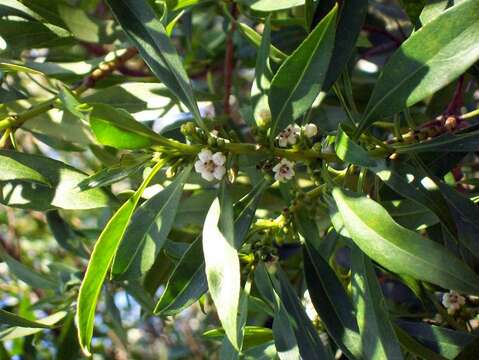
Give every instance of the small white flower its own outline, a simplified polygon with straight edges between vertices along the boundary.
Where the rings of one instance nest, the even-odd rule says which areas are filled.
[[[301,129],[298,125],[294,124],[290,125],[282,131],[280,133],[277,138],[278,138],[278,142],[280,147],[286,147],[289,145],[287,144],[293,145],[296,143],[297,137],[301,130]]]
[[[452,290],[448,293],[444,293],[442,299],[442,303],[445,308],[447,308],[447,312],[451,315],[461,308],[461,306],[465,304],[465,298],[455,291]]]
[[[284,182],[288,180],[291,180],[294,175],[295,175],[294,166],[294,162],[288,160],[283,158],[280,162],[273,167],[273,172],[275,172],[274,178],[279,181]]]
[[[225,166],[226,158],[224,154],[220,152],[213,153],[208,149],[203,149],[198,155],[198,159],[195,163],[195,168],[196,172],[201,174],[202,178],[208,181],[213,181],[214,179],[221,180],[225,174],[226,170]]]
[[[318,133],[318,129],[316,125],[312,123],[311,123],[304,125],[303,130],[304,134],[309,138],[311,138],[317,135]]]

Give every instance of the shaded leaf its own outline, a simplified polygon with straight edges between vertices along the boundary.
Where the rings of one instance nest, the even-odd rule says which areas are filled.
[[[355,303],[357,320],[361,335],[361,340],[363,352],[366,359],[403,359],[399,343],[394,331],[386,308],[384,299],[372,263],[361,251],[356,245],[352,250],[351,261],[353,302]]]
[[[144,190],[149,183],[160,169],[164,166],[164,162],[158,162],[153,168],[138,189],[116,212],[111,218],[103,230],[95,245],[83,280],[80,289],[78,297],[76,318],[79,334],[79,340],[82,351],[88,356],[90,353],[90,342],[93,334],[95,311],[96,307],[103,283],[114,256],[137,204]]]
[[[192,166],[190,164],[178,175],[172,183],[142,204],[135,212],[126,230],[118,250],[115,255],[111,271],[114,278],[131,279],[140,277],[150,269],[155,260],[156,256],[163,246],[172,227],[183,189],[183,187],[191,172]]]
[[[406,40],[389,60],[384,68],[371,96],[364,116],[360,124],[358,132],[379,119],[389,116],[417,103],[448,84],[468,69],[479,57],[479,24],[476,16],[479,11],[479,3],[475,0],[468,0],[450,8],[415,32]]]
[[[195,120],[200,127],[205,128],[204,124],[194,97],[190,82],[175,48],[172,44],[161,21],[157,18],[153,10],[146,0],[108,0],[107,2],[121,26],[138,49],[140,54],[152,71],[188,108],[192,113]]]
[[[357,196],[336,187],[332,192],[345,226],[352,239],[366,255],[386,268],[399,274],[409,275],[416,279],[430,282],[448,289],[453,289],[467,293],[479,293],[479,277],[461,261],[442,246],[435,242],[424,238],[418,234],[397,224],[380,204],[364,196]],[[446,262],[450,266],[443,266]]]
[[[282,64],[273,78],[270,90],[269,101],[272,117],[271,131],[270,135],[272,139],[288,125],[292,123],[307,111],[311,106],[321,90],[327,71],[334,43],[337,7],[336,5],[331,12],[324,18],[299,46]]]

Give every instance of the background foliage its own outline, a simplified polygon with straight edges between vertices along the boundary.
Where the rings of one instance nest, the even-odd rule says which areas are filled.
[[[478,207],[479,135],[479,1],[293,0],[3,0],[0,5],[0,246],[0,359],[74,359],[92,355],[98,359],[477,359],[479,315],[479,211]]]

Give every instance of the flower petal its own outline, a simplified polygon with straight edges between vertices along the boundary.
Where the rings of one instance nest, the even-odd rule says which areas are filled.
[[[220,152],[216,152],[216,153],[212,155],[212,159],[213,161],[216,165],[221,166],[225,164],[226,160],[226,158],[224,154]]]
[[[223,166],[220,166],[216,167],[213,173],[214,177],[218,180],[221,180],[225,174],[226,172],[226,168]]]
[[[198,157],[201,161],[205,162],[208,161],[212,159],[212,152],[208,149],[203,149],[198,153]]]

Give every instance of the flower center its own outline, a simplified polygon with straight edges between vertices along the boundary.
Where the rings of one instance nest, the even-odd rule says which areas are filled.
[[[204,166],[207,171],[209,172],[213,172],[215,170],[216,166],[216,164],[212,161],[214,160],[209,160],[205,162],[204,161]]]
[[[289,166],[285,165],[282,165],[279,170],[279,171],[281,175],[285,175],[288,174],[290,169],[289,170]]]

